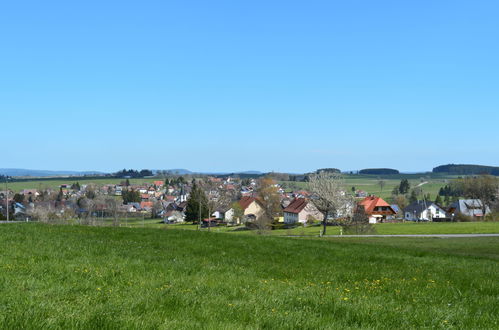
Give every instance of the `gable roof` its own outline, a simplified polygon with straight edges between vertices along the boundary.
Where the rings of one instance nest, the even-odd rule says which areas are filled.
[[[291,213],[299,213],[307,206],[308,202],[305,198],[295,198],[284,210],[284,212]]]
[[[405,208],[404,207],[404,212],[407,212],[420,214],[429,208],[433,205],[438,208],[441,209],[439,206],[434,203],[429,201],[418,201],[414,202]]]
[[[376,211],[373,210],[377,207],[387,207],[394,213],[396,213],[388,203],[381,198],[376,196],[368,196],[358,203],[359,206],[363,206],[366,214],[371,214]]]
[[[243,196],[238,202],[242,209],[244,210],[249,207],[252,203],[257,201],[256,198],[248,196]]]

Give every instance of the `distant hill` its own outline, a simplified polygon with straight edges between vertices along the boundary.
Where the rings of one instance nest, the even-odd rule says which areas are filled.
[[[0,175],[4,175],[14,177],[22,177],[26,176],[35,177],[41,177],[62,176],[73,176],[96,175],[101,175],[106,173],[95,171],[62,171],[40,170],[25,169],[11,168],[2,168],[0,171]]]
[[[433,168],[433,173],[444,173],[458,175],[489,174],[499,176],[499,167],[487,166],[481,165],[459,164],[447,164],[449,165],[444,165]]]
[[[388,175],[399,174],[399,171],[395,169],[383,168],[375,168],[371,169],[363,169],[359,171],[359,174],[374,175]]]

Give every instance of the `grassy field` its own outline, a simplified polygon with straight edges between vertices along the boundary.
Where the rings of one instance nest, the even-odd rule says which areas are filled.
[[[420,187],[426,195],[428,192],[432,198],[435,198],[440,188],[446,185],[454,177],[448,176],[403,175],[389,176],[384,176],[385,185],[382,190],[379,185],[377,176],[361,175],[345,175],[345,189],[349,191],[353,186],[358,190],[363,190],[371,194],[377,195],[386,198],[390,197],[393,188],[399,184],[402,178],[408,178],[412,188],[423,182],[428,182]],[[71,184],[77,181],[81,184],[95,184],[99,186],[107,184],[116,184],[121,183],[124,179],[108,178],[78,179],[70,178],[65,179],[58,178],[56,179],[49,179],[14,182],[10,182],[8,185],[10,189],[16,192],[26,189],[40,189],[50,188],[56,190],[63,184]],[[308,184],[304,182],[281,181],[288,190],[306,189]],[[134,184],[151,183],[157,179],[150,178],[146,179],[130,179],[130,183]]]
[[[488,234],[492,233],[499,234],[499,222],[479,222],[427,223],[404,222],[406,223],[382,223],[374,225],[377,234],[386,235],[402,235],[435,234]],[[120,221],[121,226],[130,227],[143,227],[161,229],[197,230],[199,226],[188,223],[182,224],[161,224],[159,219],[149,219],[133,218],[128,220],[122,219]],[[307,235],[314,236],[319,235],[322,226],[310,226],[308,227],[300,227],[289,229],[269,230],[265,234],[278,236],[297,235]],[[217,232],[224,232],[234,234],[241,234],[256,235],[256,231],[247,231],[241,230],[241,226],[237,227],[215,227],[210,229],[210,231]],[[340,227],[336,226],[328,226],[327,230],[327,234],[332,235],[340,235]],[[111,224],[111,220],[107,220],[106,223]],[[208,229],[202,229],[204,232]]]
[[[432,175],[428,176],[422,175],[405,175],[383,176],[382,178],[385,183],[385,185],[382,190],[378,183],[380,179],[376,176],[364,175],[344,175],[345,183],[345,189],[349,192],[353,186],[358,190],[363,190],[371,194],[386,198],[390,197],[393,188],[399,185],[402,178],[407,178],[412,188],[422,184],[421,188],[424,194],[430,194],[432,198],[436,198],[439,189],[449,183],[449,181],[456,177],[450,176],[438,176]],[[291,190],[302,189],[307,189],[309,183],[303,182],[282,181],[281,183],[287,188]]]
[[[9,224],[0,226],[0,290],[0,327],[9,329],[52,328],[138,328],[142,329],[203,328],[211,329],[266,328],[460,328],[471,329],[499,327],[498,303],[499,287],[499,242],[498,238],[444,239],[296,239],[267,236],[234,235],[193,231],[45,225],[41,224]]]
[[[118,184],[124,181],[126,179],[110,178],[82,179],[77,179],[69,178],[65,179],[60,178],[56,179],[52,179],[36,180],[29,181],[9,182],[7,187],[13,191],[18,192],[24,189],[38,189],[40,190],[49,188],[54,190],[58,190],[61,185],[66,184],[70,185],[76,182],[80,182],[80,185],[89,184],[94,184],[98,186],[102,186],[106,184]],[[152,183],[155,179],[147,178],[149,179],[129,179],[131,184],[141,184],[145,182],[153,184]],[[0,189],[4,189],[4,184],[0,182]]]

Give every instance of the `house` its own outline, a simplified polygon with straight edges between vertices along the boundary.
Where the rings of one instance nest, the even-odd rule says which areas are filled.
[[[446,218],[446,214],[445,210],[440,207],[436,204],[432,202],[424,201],[417,201],[407,206],[404,210],[404,219],[410,221],[433,221],[433,219]]]
[[[357,190],[355,193],[355,196],[359,198],[364,198],[368,196],[368,193],[365,191],[361,190]]]
[[[147,211],[151,211],[153,207],[153,202],[146,202],[144,201],[140,203],[140,208],[143,210]]]
[[[363,209],[366,214],[368,215],[369,219],[369,223],[375,223],[382,222],[387,219],[388,216],[394,216],[396,213],[390,205],[385,201],[381,198],[376,196],[368,196],[358,203],[358,207]]]
[[[214,217],[217,219],[221,219],[225,221],[226,222],[232,222],[234,214],[234,209],[229,207],[230,208],[221,208],[212,213],[212,217]]]
[[[305,223],[311,218],[319,220],[323,220],[323,215],[318,211],[316,207],[305,198],[295,198],[284,210],[284,223],[290,224],[299,222],[301,223]]]
[[[185,216],[186,215],[182,212],[174,210],[170,211],[167,211],[163,216],[165,224],[166,223],[177,223],[184,222]]]
[[[141,209],[141,203],[135,202],[131,202],[126,205],[128,205],[133,207],[136,211],[140,211]]]
[[[118,211],[120,212],[127,213],[133,213],[137,212],[137,208],[133,205],[130,204],[126,205],[121,205],[118,207]]]
[[[259,218],[263,213],[263,209],[260,203],[256,198],[248,196],[243,196],[238,202],[241,208],[244,212],[244,216],[246,220],[250,219],[251,220],[255,220]]]
[[[164,185],[164,181],[155,181],[153,182],[154,186],[157,186],[155,187],[160,188]]]
[[[475,217],[484,217],[483,206],[481,199],[461,199],[451,204],[449,208],[449,213],[453,215],[457,214],[461,214],[466,216]],[[491,214],[490,208],[486,205],[485,211],[485,215]]]

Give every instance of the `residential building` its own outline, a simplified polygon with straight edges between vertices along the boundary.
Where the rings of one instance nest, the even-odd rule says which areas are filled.
[[[449,208],[449,213],[454,215],[461,214],[466,216],[475,217],[484,217],[483,206],[481,199],[461,199],[451,204]],[[490,208],[486,205],[485,215],[491,214]]]
[[[407,206],[404,210],[404,219],[410,221],[432,221],[435,219],[440,219],[447,218],[447,215],[444,209],[432,202],[424,201],[417,201]]]
[[[249,220],[255,220],[262,216],[263,212],[263,208],[262,208],[260,203],[256,198],[248,196],[243,196],[239,202],[238,202],[244,212],[244,217]]]
[[[302,223],[306,223],[310,219],[322,220],[323,216],[311,202],[304,198],[295,198],[284,210],[284,223],[290,224],[299,222]]]
[[[376,196],[368,196],[358,203],[358,207],[363,208],[364,212],[368,215],[369,219],[369,223],[377,223],[385,221],[389,216],[393,216],[397,213],[393,209],[390,204],[389,204],[381,198]]]

